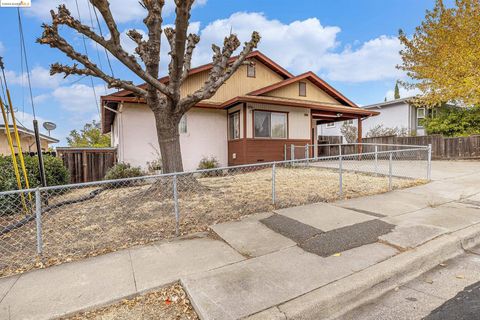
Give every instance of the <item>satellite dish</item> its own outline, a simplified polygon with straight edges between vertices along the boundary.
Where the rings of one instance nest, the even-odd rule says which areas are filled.
[[[50,137],[50,131],[55,130],[57,126],[56,125],[55,123],[51,122],[45,122],[44,121],[43,126],[48,132],[48,133]]]

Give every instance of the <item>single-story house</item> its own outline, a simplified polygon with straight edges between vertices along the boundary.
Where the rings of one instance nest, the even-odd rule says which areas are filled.
[[[407,134],[410,135],[422,136],[426,134],[425,130],[421,123],[421,121],[433,110],[422,107],[414,106],[411,102],[413,96],[404,98],[363,106],[362,109],[381,112],[378,116],[368,118],[363,121],[363,137],[365,137],[369,130],[379,125],[383,125],[384,128],[397,128],[406,130]],[[340,129],[343,124],[343,122],[324,124],[319,128],[319,135],[324,136],[340,136],[341,134]],[[352,121],[350,124],[354,124]]]
[[[202,101],[186,113],[180,124],[180,135],[182,158],[185,170],[195,170],[202,158],[214,156],[222,166],[284,160],[284,146],[292,144],[316,144],[317,125],[346,120],[354,120],[361,124],[361,120],[379,113],[374,110],[362,109],[311,71],[295,76],[259,51],[255,51],[248,56],[249,64],[242,65],[211,99]],[[104,133],[111,132],[112,146],[117,148],[118,160],[136,166],[146,167],[147,163],[159,158],[159,151],[153,113],[142,100],[134,96],[131,92],[125,90],[101,97],[102,110],[101,115],[102,129]],[[207,64],[191,70],[181,89],[183,96],[201,87],[207,77],[212,64]],[[160,79],[164,83],[168,82],[168,76]]]
[[[22,126],[17,125],[21,146],[23,152],[30,152],[34,153],[37,152],[34,133],[33,131]],[[4,124],[0,124],[0,155],[10,155],[11,153],[10,148],[8,144],[7,133],[6,128]],[[40,133],[40,142],[42,151],[47,151],[50,144],[59,142],[59,140],[49,136]],[[15,152],[18,152],[17,145],[12,125],[9,126],[14,146]]]

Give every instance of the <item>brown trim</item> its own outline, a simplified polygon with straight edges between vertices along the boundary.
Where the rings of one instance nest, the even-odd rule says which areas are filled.
[[[313,109],[317,109],[320,111],[331,111],[335,112],[344,113],[367,116],[371,116],[380,114],[380,112],[354,107],[345,106],[327,105],[310,101],[292,100],[283,99],[267,97],[249,96],[240,96],[229,100],[225,102],[221,105],[221,108],[226,108],[233,104],[236,104],[240,102],[265,103],[267,104],[289,106],[290,107],[299,107]]]
[[[266,93],[288,85],[303,79],[307,79],[309,80],[318,87],[325,91],[332,96],[344,103],[352,107],[358,108],[358,106],[347,98],[342,94],[326,82],[319,77],[313,72],[310,71],[292,78],[287,79],[271,85],[251,92],[246,95],[258,96]]]
[[[299,96],[304,97],[308,96],[307,95],[307,86],[306,82],[300,81],[298,83],[299,92]],[[304,92],[302,92],[302,84],[304,87]]]
[[[253,109],[252,112],[252,139],[257,140],[288,140],[289,138],[289,112],[284,111],[280,111],[265,109]],[[287,115],[287,117],[286,138],[259,137],[255,137],[255,119],[254,117],[255,111],[269,112],[272,113],[283,113]]]

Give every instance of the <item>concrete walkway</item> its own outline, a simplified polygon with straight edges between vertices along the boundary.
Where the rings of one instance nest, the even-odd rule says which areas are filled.
[[[203,235],[194,239],[180,240],[133,248],[85,260],[0,279],[0,319],[50,319],[110,303],[181,280],[202,319],[280,319],[300,317],[315,318],[320,314],[326,317],[341,311],[331,302],[340,303],[340,298],[353,300],[379,283],[378,290],[392,281],[402,281],[396,274],[406,275],[410,272],[424,272],[438,263],[458,253],[461,247],[474,246],[480,239],[480,164],[471,162],[434,162],[433,175],[434,181],[426,185],[363,198],[346,200],[331,204],[322,203],[250,216],[239,221],[215,225],[211,228],[221,240],[215,240]]]

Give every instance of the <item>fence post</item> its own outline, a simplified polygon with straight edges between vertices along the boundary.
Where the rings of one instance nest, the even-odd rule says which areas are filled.
[[[342,198],[343,198],[343,166],[342,155],[339,155],[339,197]]]
[[[179,234],[179,214],[178,197],[177,178],[177,177],[176,173],[173,177],[173,189],[174,205],[174,209],[175,217],[176,221],[175,234],[178,238]]]
[[[389,157],[389,191],[393,190],[392,189],[392,160],[393,152],[390,152]]]
[[[287,161],[287,144],[285,144],[284,147],[284,160]]]
[[[374,165],[375,169],[375,175],[379,174],[378,173],[378,145],[375,145],[375,154],[374,152],[375,157],[375,161]]]
[[[276,175],[276,163],[274,162],[272,166],[272,204],[275,208],[276,198],[276,187],[275,183]]]
[[[309,144],[306,144],[305,147],[305,158],[308,166],[309,158]]]
[[[42,211],[41,204],[41,193],[39,188],[37,187],[35,191],[35,214],[36,226],[37,248],[37,252],[38,254],[42,254],[43,249],[42,232],[42,226],[41,215]]]
[[[290,160],[293,160],[291,161],[295,160],[295,147],[292,143],[291,145],[291,149],[290,147],[291,155]]]
[[[427,169],[427,180],[429,181],[431,180],[431,176],[432,154],[432,144],[429,144],[428,147],[428,152]]]

